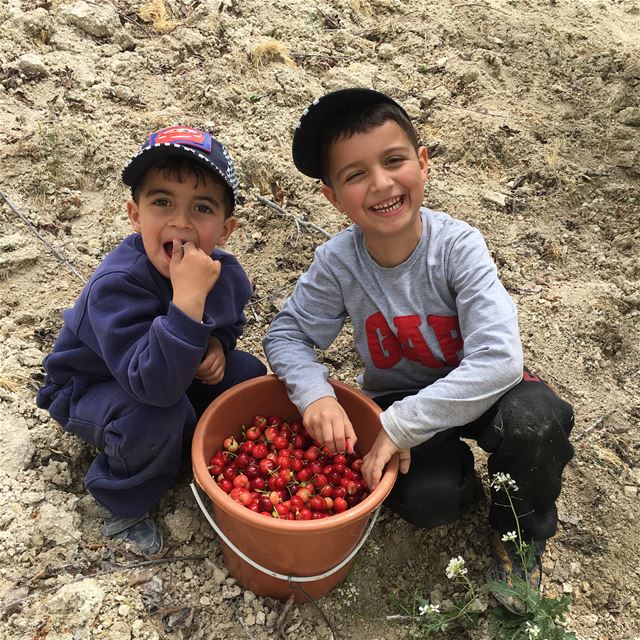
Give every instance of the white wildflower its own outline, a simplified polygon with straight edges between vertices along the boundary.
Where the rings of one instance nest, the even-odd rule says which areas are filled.
[[[491,485],[497,492],[501,489],[516,491],[518,491],[518,488],[515,482],[508,473],[498,472],[493,477],[491,481]]]
[[[426,603],[426,604],[419,606],[418,610],[420,617],[428,613],[440,613],[440,606],[436,604],[430,604]]]
[[[517,535],[516,531],[512,531],[505,534],[501,538],[503,542],[512,542],[516,541],[517,537]]]
[[[467,573],[467,569],[465,566],[465,562],[461,555],[455,558],[451,558],[446,569],[446,574],[449,579],[456,577],[465,575]]]
[[[533,640],[537,639],[540,635],[541,630],[540,630],[539,626],[534,624],[527,620],[525,630],[529,638]]]

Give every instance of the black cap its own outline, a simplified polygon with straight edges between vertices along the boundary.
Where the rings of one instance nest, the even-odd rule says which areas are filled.
[[[170,157],[181,157],[194,160],[213,171],[228,186],[232,196],[234,207],[237,203],[238,195],[238,179],[232,159],[224,146],[208,132],[184,126],[172,126],[152,133],[145,142],[138,153],[132,157],[122,172],[122,180],[133,191],[147,169],[162,159]]]
[[[387,103],[396,106],[411,121],[405,110],[396,101],[384,94],[367,88],[348,88],[329,93],[317,99],[305,110],[296,126],[293,138],[292,153],[294,164],[303,174],[313,178],[322,179],[321,145],[324,131],[328,123],[342,112],[348,109],[358,108],[363,109],[375,103]]]

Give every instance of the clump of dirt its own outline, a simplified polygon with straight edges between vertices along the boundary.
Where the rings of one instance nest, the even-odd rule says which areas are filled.
[[[567,469],[559,505],[560,526],[544,557],[546,592],[573,596],[570,624],[583,640],[639,638],[640,550],[638,541],[640,313],[640,6],[637,0],[566,1],[492,0],[471,3],[383,0],[341,0],[331,3],[194,0],[85,1],[9,0],[0,6],[0,189],[11,201],[2,203],[0,253],[0,486],[0,592],[3,601],[2,638],[217,638],[328,637],[329,633],[313,605],[296,606],[283,615],[283,605],[242,590],[226,572],[217,542],[189,493],[187,472],[162,501],[157,514],[169,546],[168,562],[145,565],[102,540],[95,507],[81,483],[93,451],[65,433],[33,404],[34,391],[42,380],[41,362],[61,326],[61,316],[104,255],[129,231],[119,170],[151,130],[178,122],[211,129],[228,145],[239,167],[243,196],[231,249],[246,267],[255,287],[242,346],[262,357],[261,340],[272,317],[312,258],[315,247],[347,224],[320,195],[316,185],[296,172],[289,157],[292,132],[303,107],[326,91],[353,85],[370,86],[391,94],[407,108],[432,156],[425,203],[471,222],[483,232],[504,282],[518,305],[527,365],[576,407],[575,459]],[[419,531],[385,511],[345,584],[320,603],[338,635],[355,640],[405,637],[408,631],[392,601],[394,594],[451,594],[443,572],[450,556],[464,555],[472,578],[482,585],[488,564],[486,504],[480,502],[460,523],[430,532]],[[334,377],[353,384],[359,367],[347,330],[322,357]],[[467,637],[490,638],[484,626]],[[116,562],[138,565],[121,571]]]

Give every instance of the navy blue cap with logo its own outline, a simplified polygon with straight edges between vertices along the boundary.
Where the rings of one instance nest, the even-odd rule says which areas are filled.
[[[193,160],[212,170],[228,186],[233,197],[233,205],[237,204],[238,198],[238,181],[236,171],[232,160],[226,148],[209,132],[185,126],[171,126],[152,133],[142,146],[139,152],[131,158],[122,173],[122,180],[133,192],[145,172],[153,165],[166,158],[173,157],[179,157]]]

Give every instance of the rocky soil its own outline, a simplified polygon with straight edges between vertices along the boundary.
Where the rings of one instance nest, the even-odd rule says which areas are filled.
[[[323,240],[346,225],[309,180],[297,174],[290,160],[291,134],[302,108],[325,91],[352,85],[372,86],[398,98],[411,114],[432,158],[426,203],[472,222],[483,231],[506,286],[518,304],[527,364],[576,407],[575,458],[566,471],[558,531],[544,559],[546,593],[573,596],[570,624],[582,640],[640,639],[640,545],[639,528],[640,444],[640,3],[636,0],[483,0],[479,2],[374,0],[157,0],[125,1],[1,0],[0,7],[0,189],[0,293],[0,598],[0,636],[7,639],[154,638],[329,638],[330,632],[317,608],[310,604],[290,607],[242,590],[227,573],[215,537],[191,497],[189,468],[157,508],[169,550],[163,561],[150,564],[101,538],[94,505],[81,484],[93,451],[67,434],[33,404],[34,392],[42,380],[41,362],[61,326],[61,316],[99,261],[128,231],[120,169],[150,131],[178,122],[211,129],[227,143],[238,164],[243,190],[240,225],[229,246],[245,266],[255,286],[242,346],[263,357],[260,342],[271,318]],[[481,586],[488,565],[486,503],[481,501],[460,523],[430,532],[417,530],[385,511],[344,584],[319,603],[338,637],[355,640],[405,638],[409,631],[392,599],[418,591],[439,601],[452,593],[444,572],[449,557],[464,555],[473,580]],[[347,333],[323,356],[334,377],[352,383],[359,367]],[[469,638],[491,638],[484,626],[468,634]],[[258,200],[258,195],[279,206],[287,217]],[[481,454],[478,468],[488,492]]]

